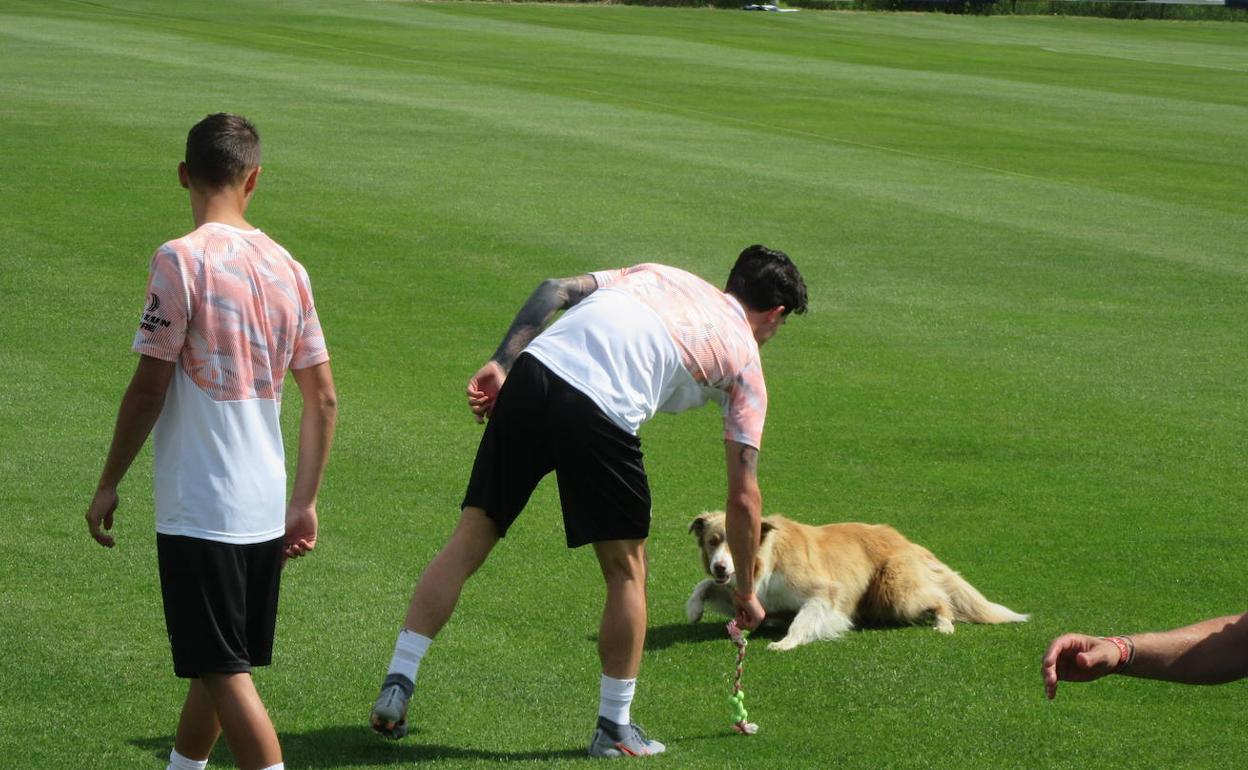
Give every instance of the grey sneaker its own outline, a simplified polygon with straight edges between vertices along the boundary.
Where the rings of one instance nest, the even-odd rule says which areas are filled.
[[[647,738],[643,730],[637,724],[620,725],[600,716],[595,730],[591,738],[588,753],[589,757],[605,757],[612,758],[630,756],[642,756],[662,753],[666,750],[664,744]]]
[[[414,689],[414,682],[401,674],[388,674],[382,684],[380,693],[375,702],[370,717],[370,722],[373,730],[384,737],[395,740],[405,737],[408,732],[406,717],[408,702]],[[393,727],[386,727],[389,723]]]

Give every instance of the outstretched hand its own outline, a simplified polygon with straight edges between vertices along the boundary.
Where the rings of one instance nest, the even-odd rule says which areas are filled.
[[[283,557],[283,564],[286,559],[298,558],[311,552],[316,547],[318,523],[315,506],[300,506],[290,505],[287,510],[285,526]]]
[[[1042,673],[1046,694],[1049,699],[1055,698],[1059,680],[1078,682],[1093,681],[1113,672],[1118,666],[1122,653],[1115,643],[1102,638],[1079,634],[1066,634],[1054,640],[1048,648],[1042,660]]]
[[[483,423],[487,417],[491,417],[495,403],[507,374],[501,365],[496,361],[490,360],[477,371],[469,381],[466,390],[469,405],[478,423]]]
[[[114,522],[114,513],[119,503],[119,497],[115,489],[109,489],[97,489],[93,499],[85,515],[90,534],[101,546],[112,548],[115,544],[115,539],[105,531],[111,530]]]

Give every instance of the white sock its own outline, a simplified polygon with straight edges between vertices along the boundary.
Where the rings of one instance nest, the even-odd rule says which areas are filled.
[[[636,678],[624,680],[613,678],[603,674],[600,681],[600,702],[599,715],[617,724],[626,725],[630,723],[630,711],[635,689]]]
[[[399,673],[408,678],[414,683],[421,661],[433,640],[423,635],[403,629],[397,638],[393,655],[388,669],[387,674]]]
[[[178,753],[176,749],[172,749],[167,770],[204,770],[209,760],[192,760]]]

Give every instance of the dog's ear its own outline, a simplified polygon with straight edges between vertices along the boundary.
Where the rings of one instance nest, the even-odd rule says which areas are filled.
[[[777,528],[776,524],[764,517],[761,522],[760,544],[768,535],[771,532]]]
[[[691,523],[688,531],[696,536],[700,538],[704,530],[707,521],[710,515],[709,513],[703,513],[694,519]]]

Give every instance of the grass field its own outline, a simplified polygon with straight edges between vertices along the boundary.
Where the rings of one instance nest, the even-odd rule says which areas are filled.
[[[1242,25],[1043,18],[813,13],[782,15],[627,7],[361,2],[0,1],[0,567],[0,768],[163,768],[182,691],[171,674],[158,597],[147,452],[124,483],[114,552],[93,545],[82,522],[134,358],[129,351],[152,249],[191,226],[174,171],[188,127],[205,113],[226,109],[251,116],[266,139],[263,184],[249,217],[290,249],[311,271],[340,389],[340,434],[321,502],[321,548],[286,572],[275,666],[257,675],[292,768],[579,766],[597,703],[596,623],[602,591],[592,555],[563,549],[553,484],[543,485],[516,529],[473,583],[426,662],[413,704],[414,736],[384,744],[363,727],[414,578],[450,530],[479,432],[461,390],[539,279],[654,259],[721,281],[740,248],[757,241],[788,250],[808,277],[813,306],[764,349],[772,404],[760,473],[767,509],[805,521],[887,521],[931,548],[993,599],[1034,616],[1026,626],[872,630],[779,655],[753,646],[745,674],[756,738],[731,736],[727,694],[733,651],[719,623],[685,624],[681,607],[700,570],[686,528],[694,513],[723,505],[723,462],[714,410],[658,419],[642,431],[655,496],[649,641],[634,716],[671,750],[651,763],[678,768],[950,767],[1236,767],[1248,750],[1243,685],[1199,689],[1122,679],[1066,687],[1052,704],[1043,699],[1037,664],[1047,640],[1066,630],[1135,632],[1244,610],[1248,445],[1248,218],[1248,38]]]

